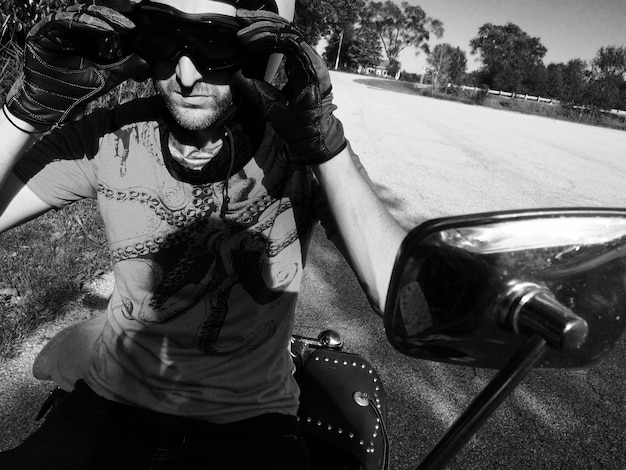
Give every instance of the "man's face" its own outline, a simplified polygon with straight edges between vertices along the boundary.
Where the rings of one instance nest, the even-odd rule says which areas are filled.
[[[186,57],[181,57],[178,62],[188,61],[188,64],[165,64],[155,67],[155,87],[158,93],[164,100],[169,111],[181,127],[192,131],[205,129],[215,124],[224,113],[232,105],[232,96],[230,85],[223,81],[223,77],[205,77],[199,74],[190,59]],[[198,74],[198,78],[190,80],[185,77]],[[187,69],[182,71],[178,69]]]
[[[227,71],[201,71],[204,64],[199,62],[199,58],[194,56],[193,52],[189,53],[183,52],[180,56],[168,61],[161,61],[153,65],[155,89],[164,100],[171,114],[182,127],[189,130],[200,130],[208,128],[214,124],[232,104],[232,95]],[[195,14],[202,13],[216,13],[235,16],[235,8],[224,3],[208,0],[159,0],[152,2],[173,7],[185,13]]]

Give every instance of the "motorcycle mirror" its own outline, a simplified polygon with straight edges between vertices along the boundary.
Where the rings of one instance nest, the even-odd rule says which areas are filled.
[[[613,348],[626,327],[626,209],[567,208],[496,212],[434,219],[417,226],[405,238],[398,253],[391,279],[384,315],[386,334],[392,345],[403,354],[429,360],[476,367],[501,368],[534,335],[540,335],[550,347],[536,367],[565,368],[585,367],[598,361]]]

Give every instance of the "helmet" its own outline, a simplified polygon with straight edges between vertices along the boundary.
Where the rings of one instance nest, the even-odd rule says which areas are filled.
[[[230,29],[234,23],[230,18],[234,18],[237,9],[258,10],[267,10],[278,14],[289,21],[293,20],[295,8],[295,0],[196,0],[206,4],[207,8],[214,7],[216,19],[212,23],[216,25],[223,23],[231,23]],[[275,76],[282,60],[282,54],[274,54],[264,57],[256,57],[248,59],[245,70],[246,76],[262,79],[271,82]],[[96,0],[97,4],[103,5],[124,13],[137,22],[141,22],[140,17],[142,6],[148,7],[152,5],[158,6],[164,2],[157,0]],[[176,10],[175,2],[171,1],[166,3]],[[214,70],[217,66],[210,65],[209,70]],[[223,68],[228,66],[225,61]],[[225,42],[224,47],[229,47]]]

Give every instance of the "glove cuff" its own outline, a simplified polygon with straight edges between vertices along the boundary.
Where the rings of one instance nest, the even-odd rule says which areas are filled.
[[[331,114],[322,118],[323,120],[320,124],[321,130],[319,135],[315,137],[316,142],[307,141],[294,144],[289,146],[290,156],[291,160],[297,165],[318,165],[327,162],[343,151],[347,145],[341,122]],[[301,147],[302,151],[298,148]],[[311,151],[312,148],[316,149]]]
[[[24,133],[33,135],[37,135],[44,132],[49,128],[40,128],[34,125],[28,121],[21,118],[15,115],[9,108],[6,103],[2,107],[2,111],[5,117],[10,124],[15,128]],[[29,126],[32,129],[28,129]]]

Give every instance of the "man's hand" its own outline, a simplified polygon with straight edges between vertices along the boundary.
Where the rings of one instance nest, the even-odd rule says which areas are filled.
[[[239,42],[253,54],[283,53],[286,57],[286,70],[288,81],[283,89],[279,90],[263,81],[248,79],[239,74],[236,83],[248,97],[257,103],[264,111],[267,118],[277,132],[286,141],[293,163],[300,165],[324,163],[340,153],[347,146],[341,122],[331,114],[337,107],[333,105],[329,73],[323,60],[304,40],[300,31],[278,15],[264,11],[237,10],[238,21],[245,27],[238,33]]]
[[[135,25],[123,15],[107,7],[95,5],[79,5],[50,15],[33,27],[26,38],[24,69],[22,76],[14,84],[7,97],[6,106],[13,115],[32,125],[40,132],[66,120],[70,114],[113,88],[124,81],[145,71],[147,66],[143,61],[129,52],[123,41]]]

